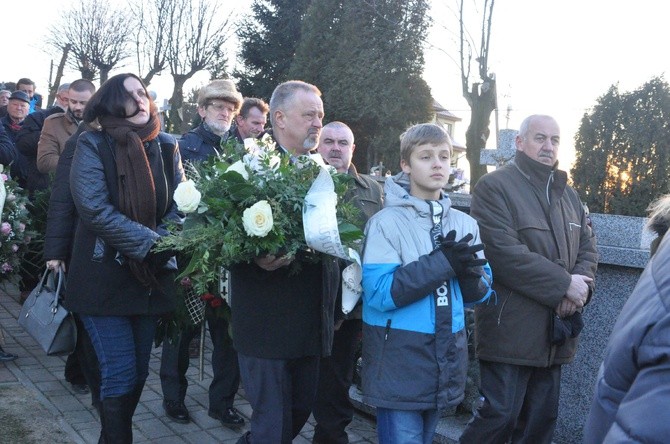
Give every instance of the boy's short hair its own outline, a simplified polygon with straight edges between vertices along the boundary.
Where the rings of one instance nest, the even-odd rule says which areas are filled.
[[[405,132],[400,135],[400,158],[409,164],[411,154],[416,146],[426,144],[436,145],[447,144],[449,147],[450,156],[453,155],[453,148],[450,135],[440,126],[432,123],[415,124],[408,128]]]

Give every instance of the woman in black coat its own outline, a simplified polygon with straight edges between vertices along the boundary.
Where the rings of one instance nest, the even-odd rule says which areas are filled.
[[[174,138],[161,132],[156,108],[141,80],[133,74],[120,74],[109,79],[91,98],[84,111],[84,122],[97,120],[103,131],[85,132],[79,137],[70,173],[70,188],[79,217],[69,266],[67,308],[79,314],[95,348],[101,371],[102,436],[108,444],[132,442],[132,418],[148,374],[148,364],[158,316],[173,311],[175,304],[175,277],[176,263],[170,252],[155,252],[154,247],[159,238],[167,233],[164,223],[169,219],[180,221],[172,195],[184,176],[177,144]]]

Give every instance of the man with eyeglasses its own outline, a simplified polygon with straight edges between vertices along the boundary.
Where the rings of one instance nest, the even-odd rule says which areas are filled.
[[[240,108],[243,99],[231,80],[215,80],[198,91],[198,112],[202,119],[200,125],[183,136],[179,142],[179,147],[183,162],[195,162],[204,160],[218,152],[221,140],[227,138],[233,116]],[[224,426],[234,429],[244,425],[244,419],[233,406],[234,398],[239,387],[240,377],[237,354],[228,333],[228,322],[207,309],[206,316],[213,348],[211,360],[212,364],[213,378],[209,388],[209,416],[220,421]],[[196,326],[182,330],[176,339],[164,341],[161,360],[160,377],[164,400],[163,407],[166,414],[171,420],[180,423],[189,423],[190,416],[184,402],[188,383],[185,375],[189,365],[189,344],[199,330]]]
[[[229,80],[214,80],[199,91],[198,98],[198,113],[202,120],[201,124],[184,135],[179,141],[180,149],[183,161],[202,161],[219,152],[218,148],[222,139],[227,139],[234,115],[239,111],[242,101],[242,95],[237,91],[233,82]]]

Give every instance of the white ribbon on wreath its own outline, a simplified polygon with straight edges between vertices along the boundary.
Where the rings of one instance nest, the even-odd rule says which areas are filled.
[[[342,271],[342,311],[345,315],[351,312],[362,295],[361,278],[362,280],[361,261],[358,252],[343,245],[339,235],[336,213],[337,196],[332,178],[326,169],[323,168],[313,183],[305,198],[303,209],[303,222],[305,238],[307,245],[314,250],[353,262]]]

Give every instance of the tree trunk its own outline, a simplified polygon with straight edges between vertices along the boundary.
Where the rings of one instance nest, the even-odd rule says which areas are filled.
[[[100,71],[100,83],[101,85],[108,80],[109,76],[109,71],[110,73],[111,68],[101,68]]]
[[[171,107],[169,113],[169,132],[178,133],[184,132],[182,115],[183,97],[183,88],[186,81],[190,76],[175,74],[173,74],[174,87],[172,95],[169,101]]]
[[[471,120],[466,133],[466,157],[470,165],[470,189],[472,190],[477,182],[487,171],[486,165],[481,165],[480,160],[480,156],[481,152],[485,147],[490,134],[489,126],[491,114],[496,107],[496,95],[495,80],[488,79],[489,86],[484,92],[479,84],[474,84],[468,98],[471,106]]]
[[[57,92],[58,87],[60,86],[60,82],[63,76],[64,67],[67,60],[68,55],[71,48],[71,44],[66,44],[63,49],[63,53],[57,69],[57,70],[53,85],[49,93],[48,99],[46,104],[48,108],[49,104],[54,103]]]

